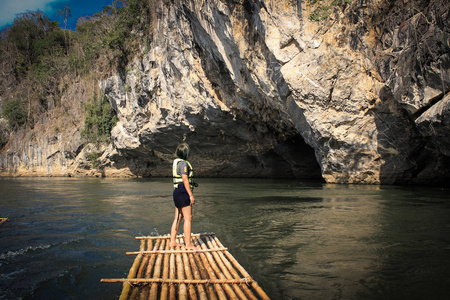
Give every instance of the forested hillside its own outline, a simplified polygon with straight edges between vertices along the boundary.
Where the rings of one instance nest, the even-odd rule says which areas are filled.
[[[150,10],[148,1],[115,1],[112,6],[105,6],[102,11],[90,17],[79,18],[76,31],[66,30],[56,21],[51,20],[40,11],[22,13],[16,17],[13,26],[2,28],[0,44],[0,61],[2,74],[0,81],[0,150],[7,145],[10,139],[33,142],[36,138],[35,127],[44,124],[46,135],[54,136],[66,132],[81,131],[81,140],[76,148],[81,149],[86,142],[98,144],[109,143],[111,130],[117,121],[115,113],[98,87],[98,81],[114,71],[123,72],[129,58],[134,52],[140,42],[138,38],[150,28]],[[70,13],[70,8],[66,6],[59,14],[66,20]],[[94,152],[87,157],[92,159],[97,156]]]
[[[135,49],[136,39],[136,31],[142,33],[149,29],[150,19],[148,1],[119,1],[115,5],[104,7],[103,11],[89,18],[83,18],[78,20],[76,31],[61,29],[58,22],[49,20],[42,12],[29,12],[18,15],[11,27],[2,29],[2,38],[0,42],[0,59],[2,74],[0,81],[1,104],[4,118],[8,121],[9,129],[16,131],[20,129],[32,129],[39,120],[55,110],[59,113],[69,113],[64,106],[64,97],[71,97],[66,94],[69,87],[78,81],[92,81],[91,99],[99,97],[95,82],[115,70],[122,70],[126,64],[129,57]],[[8,141],[5,133],[2,138],[2,147]],[[87,106],[88,110],[96,109],[91,106]],[[68,101],[79,101],[79,99],[68,99]]]

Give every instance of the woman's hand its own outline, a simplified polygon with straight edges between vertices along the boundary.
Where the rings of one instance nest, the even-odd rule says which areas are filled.
[[[192,193],[192,191],[190,187],[190,182],[189,184],[188,176],[185,174],[180,175],[182,176],[183,183],[187,192],[188,192],[190,199],[191,205],[194,205],[195,203],[195,199]]]

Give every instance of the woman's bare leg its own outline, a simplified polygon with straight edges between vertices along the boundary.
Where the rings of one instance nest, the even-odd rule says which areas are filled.
[[[182,208],[182,212],[184,219],[184,229],[185,241],[185,245],[186,249],[191,250],[195,250],[199,248],[197,247],[196,247],[192,244],[191,239],[191,233],[192,213],[192,206],[187,206]]]
[[[178,208],[175,208],[175,215],[173,223],[171,228],[171,232],[170,247],[171,248],[178,246],[182,246],[182,245],[176,242],[176,238],[181,221],[183,219],[183,215],[181,210],[180,212]]]

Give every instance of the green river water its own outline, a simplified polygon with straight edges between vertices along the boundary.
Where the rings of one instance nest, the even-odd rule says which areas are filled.
[[[439,188],[350,185],[335,185],[312,181],[240,179],[200,179],[194,208],[193,232],[214,232],[229,251],[261,286],[272,299],[450,299],[450,190]],[[101,278],[125,278],[135,258],[124,253],[139,250],[139,244],[135,236],[169,233],[174,212],[170,178],[148,179],[10,178],[0,178],[0,217],[9,217],[8,221],[0,227],[0,299],[117,299],[121,291],[121,283],[100,283]]]

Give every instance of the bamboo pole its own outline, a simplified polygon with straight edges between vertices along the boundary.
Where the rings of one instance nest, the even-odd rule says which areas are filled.
[[[143,278],[144,276],[145,267],[147,266],[150,256],[148,255],[144,255],[142,262],[141,262],[137,277],[139,278]],[[147,249],[151,249],[152,247],[152,240],[147,240]]]
[[[233,266],[230,261],[226,258],[224,253],[222,252],[218,252],[218,254],[225,265],[231,274],[234,279],[239,279],[242,277],[241,276],[238,272]],[[244,292],[249,299],[254,300],[258,300],[258,298],[257,298],[246,284],[242,285],[241,283],[240,287]],[[209,243],[211,243],[216,247],[218,247],[218,243],[216,242],[217,238],[218,237],[212,236],[211,237],[207,237],[207,239],[210,239]]]
[[[175,278],[176,274],[175,255],[176,254],[172,253],[170,255],[170,277],[168,278]],[[176,295],[176,288],[174,284],[170,285],[170,288],[169,293],[170,291],[169,298],[171,300],[175,300]]]
[[[191,250],[182,249],[172,250],[156,250],[144,251],[126,252],[127,255],[148,254],[152,254],[167,253],[190,253],[207,252],[211,252],[224,251],[228,250],[228,248],[224,248],[222,247],[220,248],[211,249]]]
[[[161,272],[161,264],[163,256],[163,254],[158,254],[157,256],[153,274],[153,278],[155,279],[160,278]],[[157,300],[158,292],[158,284],[154,282],[151,286],[149,299],[152,300]],[[162,250],[164,249],[166,243],[166,239],[162,239],[159,249]]]
[[[251,277],[248,273],[231,254],[227,251],[226,250],[225,254],[227,257],[233,264],[241,273],[244,277],[248,278],[252,278]],[[257,292],[260,297],[265,300],[269,300],[270,299],[267,295],[258,284],[256,281],[252,281],[251,286],[252,284],[253,289]],[[223,246],[217,237],[216,240],[217,244],[221,247],[223,247]]]
[[[147,265],[149,258],[149,256],[148,255],[144,255],[139,268],[136,278],[143,278],[146,265]],[[141,291],[141,289],[136,287],[134,287],[132,291],[131,296],[128,298],[133,300],[138,298],[138,296]],[[145,244],[147,244],[147,249],[151,249],[152,247],[152,240],[147,240],[147,243],[144,242],[144,251],[145,249]]]
[[[177,279],[185,281],[184,280],[184,273],[183,262],[181,257],[181,253],[177,253],[176,255],[177,269]],[[180,300],[187,300],[187,288],[185,283],[180,283],[178,289],[178,296]]]
[[[212,256],[213,251],[212,253],[206,252],[206,256],[212,268],[220,279],[226,279],[226,277],[222,272],[220,268],[215,260],[213,254]],[[225,291],[230,299],[234,300],[238,298],[232,287],[228,284],[223,284],[222,286]],[[209,245],[205,244],[201,238],[202,237],[198,237],[198,240],[202,248],[203,249],[207,249]]]
[[[172,285],[181,284],[241,284],[248,284],[254,282],[252,279],[245,278],[237,279],[191,279],[193,280],[185,279],[174,279],[152,278],[133,278],[129,279],[123,278],[116,278],[112,279],[101,279],[101,283],[113,283],[126,282],[132,284],[160,283],[167,283]]]
[[[195,255],[191,254],[184,254],[188,257],[192,272],[193,276],[193,278],[197,280],[201,279],[200,273],[194,258]],[[207,300],[206,292],[204,286],[205,285],[199,284],[198,283],[197,288],[200,300]]]
[[[145,275],[146,278],[150,278],[153,268],[157,255],[154,254],[156,253],[152,253],[150,256],[149,263],[146,270]],[[158,239],[156,242],[154,248],[153,246],[153,251],[156,251],[159,247],[161,243],[161,239]]]
[[[208,252],[205,253],[205,254],[212,268],[220,279],[226,279],[224,275],[219,268],[214,260],[213,256]],[[233,300],[237,300],[238,298],[236,294],[233,290],[229,284],[223,284],[223,288],[231,299]],[[203,250],[207,248],[207,246],[199,236],[198,238],[197,238]]]
[[[200,272],[201,277],[199,278],[205,278],[203,279],[209,278],[208,276],[208,272],[205,267],[202,263],[202,261],[199,255],[194,255],[192,256],[196,263],[196,264]],[[206,288],[208,292],[209,299],[212,300],[217,300],[217,297],[214,291],[215,291],[214,285],[212,284],[206,284]],[[197,243],[194,244],[197,245]]]
[[[159,239],[167,236],[138,236],[140,237],[135,237],[135,239]],[[216,235],[214,234],[216,233],[198,233],[196,234],[191,234],[191,237],[206,236]],[[184,234],[179,234],[175,237],[178,238],[184,238]],[[166,238],[170,238],[170,234],[169,236]]]
[[[156,254],[151,254],[146,269],[145,274],[145,278],[150,278],[153,268],[156,258]],[[148,286],[145,286],[142,288],[140,300],[145,300],[148,298],[149,290],[150,290]],[[157,239],[159,240],[156,240],[154,247],[153,245],[153,250],[157,250],[159,247],[161,243],[161,239]]]
[[[169,261],[170,255],[169,253],[165,253],[164,256],[164,264],[163,262],[164,269],[162,277],[162,279],[168,279],[169,273]],[[161,287],[160,300],[167,300],[168,296],[168,285],[167,283],[163,283]],[[167,240],[166,245],[166,250],[170,249],[170,242],[171,241]]]
[[[200,253],[200,258],[208,274],[211,281],[217,279],[217,278],[214,271],[207,258],[206,255],[207,252],[203,253]],[[220,300],[227,300],[226,294],[223,290],[222,286],[220,283],[214,282],[214,288]],[[197,240],[195,244],[200,246],[200,242]],[[198,236],[197,239],[199,239]]]
[[[185,276],[188,280],[193,280],[193,276],[189,260],[187,253],[181,253],[183,261]],[[197,295],[195,289],[196,288],[192,285],[190,284],[187,286],[189,294],[191,300],[197,300]],[[190,254],[188,255],[193,255],[194,254]]]
[[[215,260],[215,261],[220,268],[223,274],[226,279],[233,279],[233,277],[225,265],[220,256],[217,252],[213,252],[212,254]],[[232,287],[234,290],[239,299],[247,299],[246,295],[244,293],[241,289],[240,286],[236,285],[233,284]],[[215,246],[211,241],[210,237],[205,237],[207,244],[210,248],[214,248]]]
[[[264,299],[270,299],[257,283],[221,243],[214,233],[206,233],[204,234],[193,234],[193,244],[202,246],[200,250],[186,250],[178,247],[174,250],[170,250],[170,235],[155,237],[140,237],[141,243],[139,252],[130,252],[126,254],[137,254],[127,278],[119,279],[102,279],[101,282],[123,282],[123,289],[119,300],[130,299],[135,299],[141,291],[141,299],[147,299],[147,294],[151,300],[159,299],[163,300],[172,299],[197,299],[204,300],[249,299],[253,300]],[[184,235],[178,235],[178,243],[180,238]],[[200,238],[205,237],[206,243]],[[134,286],[132,291],[130,296],[130,289]],[[260,298],[256,297],[256,293]]]
[[[136,274],[138,270],[138,268],[142,259],[142,254],[138,254],[140,255],[137,255],[130,270],[127,278],[129,279],[137,277],[136,276]],[[127,299],[131,286],[128,282],[124,282],[122,292],[120,297],[119,300],[123,300]],[[144,249],[145,245],[145,241],[141,241],[140,249]]]

